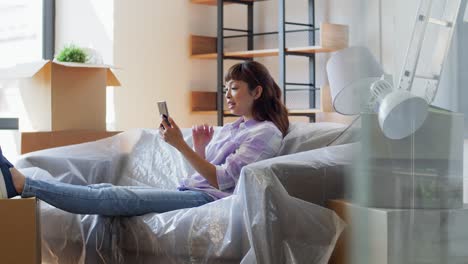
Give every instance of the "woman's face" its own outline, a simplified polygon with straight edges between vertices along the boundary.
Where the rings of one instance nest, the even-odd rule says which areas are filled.
[[[243,116],[247,120],[252,118],[252,111],[254,100],[259,97],[257,95],[258,91],[255,90],[251,92],[248,87],[247,82],[235,80],[231,80],[226,83],[225,90],[225,96],[227,103],[228,108],[232,114],[239,116]]]

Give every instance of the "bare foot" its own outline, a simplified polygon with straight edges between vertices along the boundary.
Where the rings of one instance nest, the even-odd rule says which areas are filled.
[[[17,193],[21,194],[23,191],[24,186],[25,182],[25,176],[15,168],[13,166],[10,170],[12,176],[13,184],[17,192]]]

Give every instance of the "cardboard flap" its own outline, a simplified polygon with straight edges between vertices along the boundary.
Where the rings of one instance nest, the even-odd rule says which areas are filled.
[[[106,78],[106,85],[109,86],[119,86],[121,85],[118,79],[114,73],[111,69],[118,69],[115,66],[106,64],[93,64],[83,63],[63,62],[55,61],[52,63],[59,65],[67,67],[82,68],[102,68],[107,69]]]
[[[107,69],[107,80],[106,82],[107,86],[121,86],[121,84],[115,74],[111,69]]]
[[[85,63],[67,62],[61,62],[54,60],[53,63],[59,65],[67,67],[87,68],[118,68],[114,66],[106,64],[95,64]]]
[[[6,68],[0,68],[0,80],[3,79],[14,79],[31,78],[43,68],[49,65],[51,61],[45,60],[40,60],[42,61],[38,61],[29,63],[18,64],[12,67]]]
[[[7,68],[0,68],[0,80],[10,80],[26,78],[31,78],[44,68],[49,67],[53,63],[62,66],[66,67],[83,68],[102,68],[107,69],[107,80],[106,82],[107,86],[121,86],[119,81],[115,74],[111,69],[116,69],[118,68],[111,65],[103,64],[95,64],[79,63],[51,61],[47,60],[42,60],[35,62],[20,64]]]

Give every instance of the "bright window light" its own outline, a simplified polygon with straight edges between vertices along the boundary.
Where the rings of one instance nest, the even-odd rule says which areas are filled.
[[[43,1],[39,0],[0,0],[0,68],[5,67],[10,67],[16,64],[40,60],[42,56],[43,36],[42,32],[43,6]],[[0,117],[18,117],[18,110],[21,100],[19,91],[14,82],[0,81]]]
[[[0,0],[0,58],[0,67],[10,66],[19,63],[42,59],[42,1],[34,0]]]

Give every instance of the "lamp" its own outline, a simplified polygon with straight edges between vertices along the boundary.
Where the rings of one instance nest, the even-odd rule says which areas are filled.
[[[382,68],[368,49],[364,47],[351,47],[337,52],[329,59],[327,66],[327,71],[329,80],[333,106],[337,112],[346,115],[353,115],[358,114],[362,111],[375,111],[379,116],[379,124],[384,135],[392,139],[401,139],[414,133],[423,123],[427,115],[428,104],[425,99],[414,95],[404,89],[393,90],[391,83],[384,79],[384,73]]]
[[[378,112],[380,126],[384,135],[391,139],[402,139],[412,134],[421,127],[427,117],[428,103],[426,99],[416,96],[405,90],[399,89],[394,91],[391,84],[384,80],[378,80],[371,85],[371,90],[372,98],[376,98],[374,102],[371,102],[374,106],[375,111]]]
[[[361,112],[370,99],[370,90],[371,84],[380,79],[384,72],[382,68],[367,48],[363,47],[350,47],[336,52],[329,60],[326,67],[329,81],[333,107],[338,113],[346,115],[355,115]]]
[[[425,0],[420,2],[413,32],[398,83],[379,78],[384,72],[366,48],[351,48],[335,52],[327,65],[327,70],[334,109],[343,114],[360,114],[361,124],[360,134],[361,138],[360,150],[353,165],[356,174],[353,180],[351,197],[353,201],[366,207],[439,209],[446,208],[459,208],[463,206],[463,115],[430,105],[434,100],[438,90],[444,64],[451,41],[462,3],[466,7],[467,1],[454,0],[446,1]]]
[[[383,80],[377,80],[376,77],[383,74],[382,68],[367,49],[363,47],[355,47],[342,50],[333,55],[327,64],[327,70],[334,109],[341,114],[356,114],[371,108],[379,114],[379,124],[382,131],[385,136],[392,139],[402,139],[412,134],[420,128],[426,119],[429,106],[433,101],[437,92],[444,63],[447,56],[456,23],[461,20],[459,16],[460,12],[465,7],[465,14],[468,10],[466,1],[456,0],[446,1],[442,7],[434,8],[437,12],[432,12],[433,0],[420,2],[412,35],[399,84],[393,90],[393,84]],[[425,81],[425,95],[421,97],[417,96],[411,92],[413,88],[413,82],[415,78]],[[423,53],[432,60],[429,67],[420,59]],[[429,27],[433,30],[425,30]],[[369,107],[363,107],[365,103]]]

